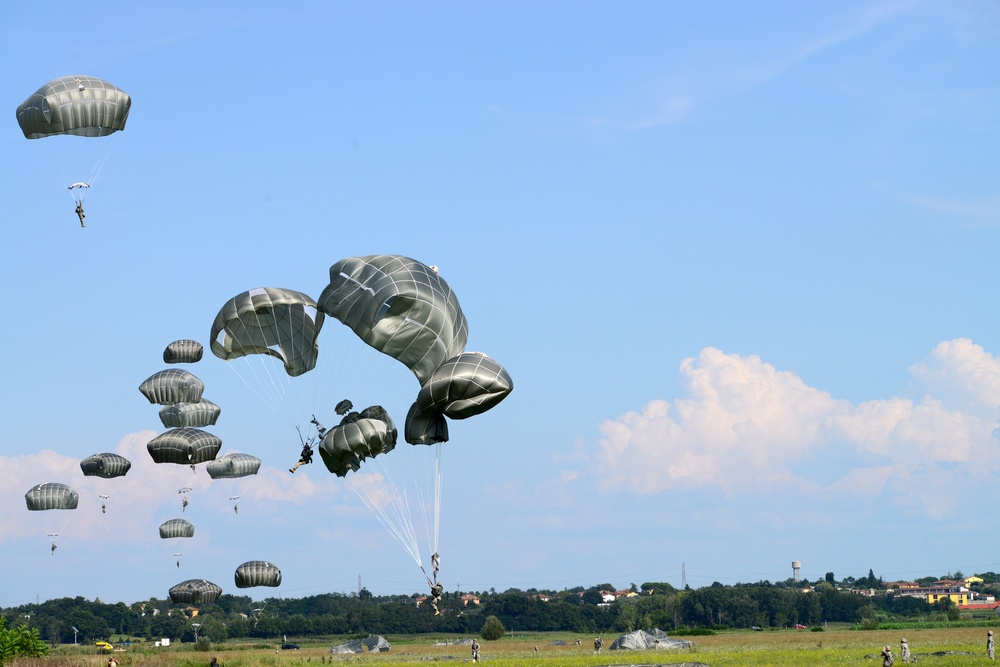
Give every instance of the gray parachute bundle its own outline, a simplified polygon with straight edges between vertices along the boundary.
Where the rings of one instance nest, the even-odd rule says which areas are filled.
[[[276,587],[280,585],[282,576],[279,568],[268,561],[254,560],[242,564],[235,570],[235,583],[238,588],[245,588],[261,586]]]
[[[203,348],[202,344],[194,340],[188,339],[181,339],[172,342],[164,349],[163,356],[163,361],[168,364],[185,363],[195,363],[201,360],[203,356]]]
[[[86,137],[103,137],[125,128],[132,100],[125,92],[108,82],[98,78],[81,75],[73,75],[58,78],[44,85],[17,107],[16,113],[19,126],[27,139],[35,139],[57,135],[72,135]]]
[[[421,387],[416,400],[408,412],[404,429],[406,441],[412,444],[431,444],[448,440],[447,425],[443,418],[464,419],[483,413],[498,404],[512,391],[513,382],[506,370],[498,363],[486,355],[478,352],[464,352],[439,366]]]
[[[75,490],[64,483],[50,482],[39,484],[31,488],[25,495],[27,509],[33,511],[58,510],[73,510],[78,507],[79,495]]]
[[[130,470],[131,462],[123,456],[111,453],[99,453],[89,456],[80,462],[80,466],[82,471],[85,476],[96,476],[106,478],[110,478],[124,476]]]
[[[190,604],[194,605],[214,603],[222,593],[221,587],[204,579],[191,579],[180,583],[169,589],[169,595],[172,602],[182,604]]]
[[[202,427],[216,424],[218,418],[221,413],[221,407],[203,398],[196,402],[182,402],[169,404],[160,409],[159,417],[163,426],[168,428],[185,427]]]
[[[363,653],[367,649],[368,652],[389,652],[391,649],[391,644],[383,637],[379,635],[370,635],[364,639],[355,639],[333,646],[330,651],[331,654],[354,654]]]
[[[169,405],[174,403],[189,402],[197,402],[201,399],[205,386],[203,382],[193,374],[183,369],[172,368],[159,371],[148,378],[140,385],[139,390],[151,404]]]
[[[357,471],[364,460],[393,450],[397,440],[397,431],[393,422],[385,410],[379,406],[372,406],[359,413],[351,413],[344,417],[340,424],[329,431],[320,443],[319,452],[328,470],[343,478],[350,471]]]
[[[622,635],[611,644],[610,650],[646,650],[651,649],[655,650],[678,649],[690,648],[694,643],[687,641],[668,638],[662,630],[655,629],[653,634],[640,629]]]
[[[170,519],[162,523],[159,527],[159,534],[161,539],[186,538],[194,537],[195,527],[190,521],[179,518],[174,519]]]
[[[212,479],[229,478],[238,478],[251,475],[256,475],[261,465],[261,459],[251,455],[243,453],[234,452],[225,455],[207,464],[206,469]]]
[[[249,355],[261,354],[275,357],[283,363],[286,373],[291,376],[299,376],[314,368],[318,354],[317,338],[324,322],[324,315],[318,311],[316,302],[306,294],[292,290],[264,287],[244,292],[231,299],[221,308],[212,325],[210,346],[213,353],[222,360],[228,361]]]
[[[342,259],[330,267],[330,282],[321,294],[317,302],[321,311],[345,324],[368,345],[406,365],[423,384],[437,367],[463,350],[468,336],[468,324],[454,293],[434,268],[413,259],[397,255],[371,255]]]
[[[223,441],[214,435],[195,428],[183,427],[167,431],[150,440],[147,444],[147,449],[155,463],[172,463],[186,465],[192,465],[213,460],[221,447]]]

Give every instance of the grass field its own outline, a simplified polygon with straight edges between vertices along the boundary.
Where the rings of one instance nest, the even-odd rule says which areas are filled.
[[[947,628],[903,631],[859,631],[837,630],[822,632],[795,631],[722,633],[717,635],[694,637],[697,647],[682,651],[605,651],[595,656],[591,647],[594,637],[560,633],[528,634],[493,642],[481,642],[481,662],[496,667],[572,667],[618,665],[677,665],[685,662],[706,664],[712,667],[757,666],[859,665],[881,667],[880,649],[889,644],[896,656],[896,665],[903,664],[898,656],[900,638],[905,635],[918,664],[937,667],[988,664],[985,652],[986,629],[982,628]],[[216,645],[208,652],[195,652],[193,644],[175,644],[163,650],[137,645],[128,651],[115,653],[121,667],[207,667],[213,655],[219,659],[221,667],[318,667],[322,665],[385,665],[394,667],[423,666],[437,662],[470,663],[469,645],[441,645],[444,636],[389,637],[393,649],[387,653],[330,656],[329,649],[336,641],[317,643],[295,638],[302,650],[276,652],[275,645],[265,643]],[[18,659],[13,667],[106,667],[108,656],[99,654],[93,646],[60,646],[44,659]],[[567,645],[552,645],[553,640],[564,640]],[[616,637],[605,637],[605,647]],[[582,645],[573,645],[578,637]]]

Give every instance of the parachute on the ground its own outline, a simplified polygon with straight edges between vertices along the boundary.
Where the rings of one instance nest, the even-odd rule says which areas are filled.
[[[151,439],[147,444],[147,449],[155,463],[172,463],[186,465],[193,465],[214,459],[222,445],[222,441],[219,437],[196,428],[182,427],[167,431]]]
[[[203,356],[203,348],[202,344],[194,340],[188,339],[181,339],[172,342],[164,349],[163,356],[163,361],[168,364],[183,363],[194,363],[200,361]]]
[[[377,635],[370,635],[364,639],[355,639],[333,646],[330,651],[331,654],[357,654],[365,652],[389,652],[391,649],[391,645],[383,636]]]
[[[177,518],[170,519],[162,523],[159,527],[159,532],[161,539],[184,538],[190,538],[194,536],[195,528],[191,522],[184,519]]]
[[[438,366],[464,349],[468,334],[468,324],[455,295],[434,268],[410,258],[396,255],[371,255],[342,259],[330,267],[330,282],[321,294],[318,303],[320,311],[337,319],[350,328],[368,345],[400,361],[412,370],[422,385]]]
[[[125,128],[132,100],[125,92],[108,82],[97,78],[80,75],[72,75],[58,78],[44,85],[17,107],[16,113],[19,126],[27,139],[36,139],[60,134],[88,137],[102,137]]]
[[[180,402],[167,405],[160,409],[159,414],[162,425],[167,428],[186,427],[202,427],[216,424],[218,418],[221,413],[221,407],[203,398],[195,402]]]
[[[372,406],[359,413],[353,412],[344,417],[340,424],[329,431],[322,440],[319,451],[326,467],[338,476],[344,477],[350,471],[358,471],[363,460],[393,450],[397,440],[397,429],[386,411],[380,406]]]
[[[85,476],[97,476],[105,478],[112,478],[126,475],[131,466],[131,462],[124,457],[116,454],[104,452],[92,455],[81,461],[80,464],[82,471]]]
[[[172,602],[182,604],[190,604],[194,605],[214,603],[222,593],[221,587],[204,579],[191,579],[178,584],[169,589],[169,595]]]
[[[206,469],[212,479],[229,478],[238,478],[250,475],[256,475],[261,465],[261,459],[245,453],[234,452],[225,455],[207,464]]]
[[[282,362],[288,375],[299,376],[315,367],[318,353],[317,337],[323,325],[324,317],[317,309],[316,302],[306,294],[292,290],[264,287],[244,292],[229,300],[218,313],[212,326],[210,343],[212,351],[218,358],[228,361],[248,355],[259,354],[275,357]]]
[[[506,370],[487,355],[477,352],[464,352],[438,367],[422,386],[414,403],[409,410],[404,427],[405,439],[412,444],[430,444],[447,441],[448,437],[447,425],[443,418],[465,419],[487,411],[503,400],[512,390],[513,382]]]
[[[161,370],[148,378],[140,385],[139,390],[151,404],[169,405],[175,403],[190,402],[194,403],[201,400],[205,385],[201,380],[187,370],[175,368]]]
[[[244,588],[261,586],[276,587],[280,585],[282,576],[279,568],[268,561],[254,560],[242,564],[235,570],[235,583],[238,588]]]
[[[78,507],[79,499],[79,494],[66,484],[55,482],[37,484],[25,494],[27,509],[33,511],[56,510],[73,510]]]

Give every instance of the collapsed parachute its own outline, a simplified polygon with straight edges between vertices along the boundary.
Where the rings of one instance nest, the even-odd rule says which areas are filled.
[[[238,478],[250,475],[256,475],[261,465],[261,459],[245,453],[230,453],[208,463],[206,470],[212,479],[229,478]]]
[[[182,604],[193,604],[193,605],[214,603],[222,593],[221,587],[204,579],[191,579],[180,583],[169,589],[169,595],[172,602]]]
[[[53,482],[39,484],[31,488],[25,495],[25,499],[28,510],[35,511],[58,510],[76,510],[79,502],[79,494],[73,489],[65,484]]]
[[[203,356],[203,347],[198,341],[187,339],[182,339],[171,342],[164,350],[163,355],[163,361],[168,364],[185,363],[195,363],[201,360]]]
[[[205,386],[203,382],[193,374],[186,370],[173,368],[160,371],[152,375],[140,385],[139,390],[151,404],[167,405],[186,402],[195,403],[201,400]]]
[[[244,588],[261,586],[276,587],[280,585],[282,576],[279,568],[268,561],[255,560],[244,563],[237,568],[235,574],[235,583],[238,588]]]
[[[177,518],[170,519],[162,523],[159,527],[159,534],[161,539],[184,538],[190,538],[194,536],[195,528],[191,522],[184,519]]]
[[[343,477],[350,471],[357,471],[364,460],[393,450],[397,439],[397,430],[393,422],[385,410],[379,406],[372,406],[359,413],[352,412],[345,416],[339,425],[331,429],[322,440],[319,449],[322,458],[329,471]]]
[[[213,460],[216,456],[222,444],[222,440],[214,435],[195,428],[183,427],[170,430],[151,439],[147,444],[147,449],[155,463],[172,463],[184,465],[192,465]]]
[[[105,478],[112,478],[126,475],[131,467],[131,462],[126,458],[116,454],[110,453],[99,453],[88,457],[81,461],[80,464],[82,471],[85,476],[97,476]]]
[[[280,359],[289,376],[299,376],[314,368],[318,353],[317,337],[322,327],[324,316],[317,311],[316,302],[308,295],[292,290],[265,287],[244,292],[229,300],[216,316],[211,332],[211,349],[216,356],[226,361],[253,354],[264,354]]]
[[[202,427],[216,424],[218,418],[221,413],[221,407],[206,399],[201,399],[196,402],[182,402],[169,404],[160,409],[159,417],[163,426],[168,428],[185,427]]]
[[[107,81],[93,77],[78,75],[60,77],[44,85],[17,107],[17,121],[26,139],[35,139],[64,134],[86,137],[103,137],[125,128],[132,100],[126,93]]]

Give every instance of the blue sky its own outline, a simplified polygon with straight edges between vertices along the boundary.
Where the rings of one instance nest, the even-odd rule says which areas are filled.
[[[265,405],[227,364],[209,355],[191,368],[223,411],[215,432],[227,451],[251,452],[265,461],[259,474],[238,489],[184,468],[153,465],[144,446],[163,426],[136,387],[162,367],[161,350],[175,338],[208,339],[214,314],[234,294],[265,284],[320,295],[332,263],[347,256],[396,252],[436,266],[457,294],[471,326],[468,349],[484,351],[508,368],[516,389],[492,412],[451,425],[451,441],[442,447],[441,576],[447,591],[668,582],[695,586],[788,578],[797,559],[806,578],[875,574],[891,579],[1000,569],[995,533],[1000,353],[994,306],[1000,224],[1000,74],[1000,10],[991,2],[912,1],[811,4],[775,2],[328,3],[324,6],[177,2],[160,8],[114,1],[88,13],[62,2],[45,10],[18,4],[2,9],[0,53],[7,66],[8,131],[1,134],[5,221],[0,230],[7,312],[0,336],[5,355],[0,474],[0,607],[65,595],[127,602],[160,596],[184,578],[208,578],[228,592],[295,597],[367,587],[377,594],[424,590],[420,569],[354,493],[367,477],[336,478],[318,464],[287,474],[299,451],[295,423],[335,420],[313,377],[277,410]],[[62,159],[80,143],[23,139],[14,108],[45,82],[70,73],[109,79],[132,96],[126,131],[82,145],[105,163],[86,200],[87,229],[80,229],[64,187]],[[419,384],[401,367],[339,375],[356,358],[379,364],[330,319],[322,332],[317,375],[334,381],[333,397],[384,403],[400,424]],[[22,495],[35,483],[66,482],[82,493],[76,512],[27,512]],[[273,561],[285,575],[279,589],[234,589],[234,568],[255,558]],[[83,478],[78,461],[101,450],[123,453],[134,465],[122,480]],[[159,539],[156,527],[175,515],[192,519],[197,535],[181,548]],[[427,463],[410,463],[403,444],[391,461],[401,476]],[[176,490],[194,488],[183,516]],[[52,557],[47,532],[61,533]]]

